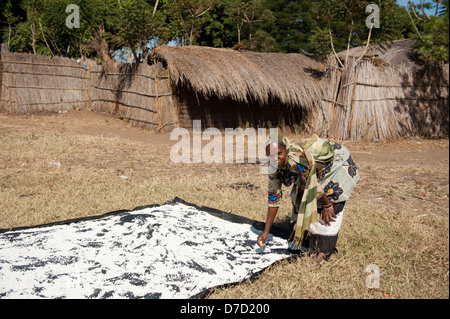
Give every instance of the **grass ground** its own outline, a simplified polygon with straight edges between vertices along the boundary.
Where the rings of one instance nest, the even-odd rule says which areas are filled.
[[[177,196],[191,203],[212,207],[262,221],[266,218],[266,176],[259,174],[259,165],[245,164],[174,164],[169,160],[170,148],[177,141],[170,141],[168,134],[157,134],[131,127],[127,123],[105,115],[86,112],[75,112],[50,116],[16,117],[0,116],[0,228],[35,225],[85,216],[99,215],[111,211],[157,203],[161,204]],[[337,252],[318,271],[310,257],[277,263],[269,268],[253,283],[215,289],[208,298],[449,298],[449,139],[437,140],[410,139],[373,143],[343,143],[350,149],[360,171],[361,179],[347,204]],[[290,214],[289,199],[286,195],[276,220],[276,226],[286,227]],[[367,288],[366,280],[372,273],[365,271],[369,265],[376,265],[380,271],[378,288]]]

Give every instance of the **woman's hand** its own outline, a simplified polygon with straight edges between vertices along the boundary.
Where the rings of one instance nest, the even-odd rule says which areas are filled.
[[[264,247],[268,244],[267,239],[269,236],[270,230],[272,226],[274,220],[278,211],[278,207],[269,207],[268,210],[266,222],[265,227],[262,233],[258,236],[257,241],[258,246],[263,247]]]
[[[265,231],[264,231],[258,236],[257,241],[257,243],[259,247],[264,247],[268,244],[267,239],[269,235],[269,233]]]
[[[327,205],[323,205],[322,208],[321,217],[324,222],[329,226],[330,226],[332,221],[333,223],[336,219],[336,216],[334,212],[334,208],[332,203],[331,203]]]

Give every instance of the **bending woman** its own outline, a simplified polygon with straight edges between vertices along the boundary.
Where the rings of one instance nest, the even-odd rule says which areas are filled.
[[[342,145],[334,141],[320,138],[316,134],[298,144],[291,144],[287,138],[280,138],[276,141],[269,141],[266,147],[267,154],[276,154],[276,160],[271,159],[270,163],[276,163],[276,172],[269,174],[268,199],[268,213],[264,230],[258,237],[257,242],[260,247],[264,247],[274,220],[281,204],[282,192],[282,185],[288,187],[292,185],[291,198],[293,208],[290,225],[292,230],[291,238],[297,247],[317,255],[317,261],[321,262],[329,257],[335,250],[344,212],[344,206],[359,178],[359,174],[356,165],[347,149]]]

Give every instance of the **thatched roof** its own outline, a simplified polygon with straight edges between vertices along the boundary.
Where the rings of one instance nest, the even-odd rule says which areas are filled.
[[[378,63],[380,61],[390,64],[388,65],[401,66],[399,65],[411,66],[415,66],[416,64],[412,47],[412,39],[402,39],[400,40],[396,40],[389,44],[388,44],[386,48],[383,48],[378,45],[371,45],[368,50],[369,51],[365,54],[369,57],[374,57],[378,59]],[[361,47],[356,47],[349,50],[349,57],[355,59],[359,58],[364,51],[365,46],[359,46]],[[339,58],[343,61],[346,59],[347,50],[338,53]]]
[[[246,103],[252,101],[256,101],[262,104],[268,104],[272,101],[278,100],[287,105],[309,109],[319,102],[323,96],[324,88],[322,79],[326,67],[312,59],[300,54],[262,53],[194,46],[174,47],[163,45],[154,50],[156,57],[166,61],[172,82],[176,85],[180,84],[189,86],[194,91],[207,97],[214,95],[220,98],[230,98],[236,101]]]

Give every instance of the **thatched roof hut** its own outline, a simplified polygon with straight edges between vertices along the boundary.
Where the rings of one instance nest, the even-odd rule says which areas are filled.
[[[0,112],[12,114],[32,114],[38,112],[53,112],[84,108],[105,112],[124,118],[134,125],[157,131],[169,132],[176,127],[191,128],[194,120],[201,119],[203,128],[272,127],[280,126],[343,140],[359,140],[388,139],[411,136],[448,136],[449,122],[449,66],[423,66],[415,63],[410,40],[397,40],[386,50],[373,46],[364,59],[358,60],[364,48],[356,48],[337,54],[349,64],[342,70],[324,65],[306,56],[298,54],[262,53],[192,46],[182,47],[160,46],[153,51],[152,65],[125,65],[112,69],[97,65],[94,61],[79,61],[58,57],[54,58],[9,52],[3,45],[0,52]]]
[[[157,61],[162,61],[168,70],[171,81],[179,101],[180,114],[188,113],[179,123],[184,127],[189,125],[188,120],[200,116],[202,120],[206,121],[205,125],[215,125],[219,126],[248,124],[257,126],[265,124],[278,125],[301,125],[307,118],[301,115],[312,111],[319,106],[325,91],[324,73],[325,67],[309,57],[299,54],[262,53],[194,46],[177,47],[161,46],[153,51]],[[221,124],[219,118],[225,119]]]
[[[347,62],[346,68],[342,70],[335,70],[331,76],[332,82],[329,87],[333,92],[324,108],[327,125],[325,130],[332,137],[343,140],[369,140],[378,139],[382,140],[403,137],[417,136],[434,137],[448,136],[449,120],[448,102],[449,98],[449,70],[448,65],[420,65],[415,61],[410,39],[396,41],[385,50],[373,45],[363,59],[359,59],[364,51],[363,47],[356,48],[338,53],[341,60]]]
[[[9,52],[4,46],[0,54],[0,81],[2,88],[0,92],[0,111],[12,114],[65,111],[77,108],[88,108],[122,117],[134,125],[145,127],[151,130],[170,132],[175,127],[192,128],[193,120],[200,119],[204,127],[230,128],[245,127],[307,127],[312,113],[319,108],[326,86],[324,81],[325,67],[321,64],[301,54],[286,54],[260,53],[192,46],[184,47],[161,46],[154,50],[152,65],[142,64],[138,66],[125,65],[115,68],[105,68],[87,60],[77,62],[71,59]]]

